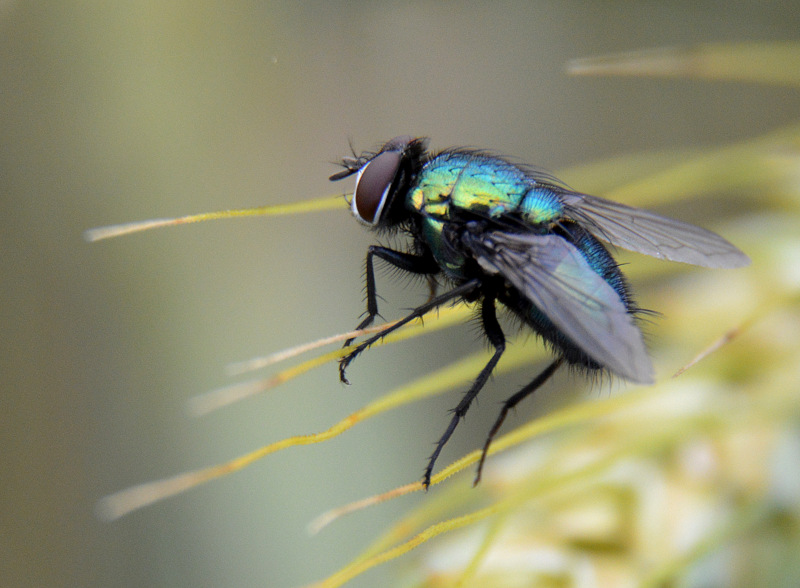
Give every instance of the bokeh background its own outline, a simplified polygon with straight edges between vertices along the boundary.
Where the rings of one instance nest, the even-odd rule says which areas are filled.
[[[362,256],[375,238],[353,221],[343,203],[342,212],[209,223],[87,244],[81,231],[94,226],[205,211],[303,200],[347,189],[326,181],[351,140],[360,151],[400,134],[430,135],[434,149],[465,144],[491,148],[552,171],[619,154],[722,144],[746,139],[797,120],[800,94],[789,88],[667,79],[571,78],[564,74],[568,59],[635,49],[711,42],[795,39],[800,28],[798,2],[620,2],[416,3],[211,1],[173,2],[31,2],[0,0],[0,350],[0,582],[7,586],[293,586],[322,578],[353,557],[379,530],[424,496],[414,496],[352,516],[310,538],[305,524],[328,508],[417,478],[458,392],[371,420],[326,444],[283,451],[239,473],[108,524],[92,514],[98,498],[127,486],[225,460],[288,435],[320,431],[387,390],[481,346],[470,326],[372,352],[352,367],[350,388],[341,387],[332,364],[271,393],[197,420],[186,414],[188,398],[229,382],[225,364],[348,329],[362,312]],[[479,404],[442,457],[442,464],[478,446],[495,413],[497,394]],[[387,318],[425,298],[425,288],[383,275],[380,286]],[[368,587],[390,581],[388,568],[352,583]],[[520,419],[537,407],[521,407]]]

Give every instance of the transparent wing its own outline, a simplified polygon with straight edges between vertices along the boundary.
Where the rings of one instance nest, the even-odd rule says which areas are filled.
[[[488,231],[464,236],[464,243],[471,250],[481,267],[489,273],[501,275],[524,295],[549,318],[551,322],[577,346],[598,363],[624,378],[641,383],[652,383],[653,369],[640,331],[633,321],[624,303],[615,290],[593,270],[577,249],[565,240],[555,235],[532,235]]]
[[[750,263],[749,257],[719,235],[694,225],[597,197],[568,192],[560,195],[567,211],[566,216],[580,222],[596,237],[619,247],[660,258],[707,267],[722,268],[740,267]]]

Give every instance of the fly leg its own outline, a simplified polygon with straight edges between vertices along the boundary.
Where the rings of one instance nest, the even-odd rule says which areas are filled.
[[[563,363],[564,356],[558,358],[554,361],[531,382],[505,401],[498,417],[490,431],[485,442],[479,463],[478,464],[477,471],[473,486],[477,485],[480,481],[482,470],[489,448],[494,437],[499,430],[509,411],[525,398],[531,394],[544,384]]]
[[[433,275],[441,270],[432,255],[428,252],[422,255],[414,255],[396,251],[382,246],[369,246],[366,260],[366,289],[367,309],[366,316],[355,330],[360,330],[369,326],[378,314],[374,267],[374,257],[377,256],[397,268],[411,273]],[[344,342],[343,348],[349,346],[355,338],[351,338]],[[430,276],[429,280],[434,279]]]
[[[387,335],[413,320],[423,316],[432,310],[451,300],[468,295],[476,290],[480,285],[479,279],[472,279],[445,293],[434,297],[426,303],[412,310],[410,314],[386,329],[362,342],[348,354],[341,358],[339,366],[340,378],[343,383],[349,383],[345,376],[345,372],[350,363],[362,352],[376,342],[382,339]],[[363,328],[368,324],[367,319],[371,322],[374,315],[367,317],[358,328]],[[372,296],[367,297],[374,299],[374,283],[373,281]],[[352,339],[345,344],[346,347]]]
[[[484,386],[503,353],[506,345],[505,337],[496,317],[495,296],[493,292],[485,294],[481,309],[481,315],[484,331],[489,341],[495,349],[494,354],[479,374],[460,402],[452,412],[453,416],[445,432],[439,440],[424,472],[423,484],[426,489],[429,487],[434,466],[443,448],[450,438],[461,419],[465,416],[472,402]]]

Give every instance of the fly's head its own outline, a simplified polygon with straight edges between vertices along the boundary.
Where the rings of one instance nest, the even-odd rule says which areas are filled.
[[[427,139],[408,136],[398,136],[384,144],[378,152],[366,152],[357,157],[350,157],[342,159],[342,166],[346,169],[331,176],[330,181],[337,181],[356,173],[356,182],[351,202],[352,213],[359,221],[371,227],[381,229],[390,228],[407,220],[409,214],[404,205],[405,198],[426,157]]]

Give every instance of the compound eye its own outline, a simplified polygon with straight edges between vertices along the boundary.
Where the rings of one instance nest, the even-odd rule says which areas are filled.
[[[395,150],[390,151],[382,151],[366,164],[358,173],[352,203],[352,212],[360,220],[370,225],[377,225],[381,219],[381,215],[389,195],[389,190],[399,168],[403,151]]]

